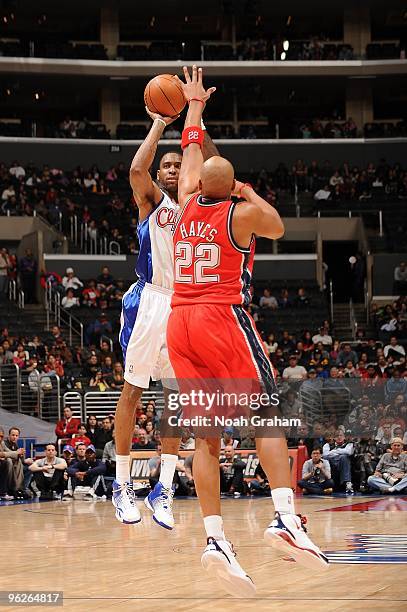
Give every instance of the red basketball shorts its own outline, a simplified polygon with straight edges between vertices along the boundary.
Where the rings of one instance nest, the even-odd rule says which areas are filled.
[[[218,391],[241,395],[247,393],[275,393],[276,387],[272,367],[252,318],[241,306],[217,304],[193,304],[173,307],[169,318],[167,330],[167,341],[170,360],[176,376],[180,392],[188,392],[192,389],[199,388],[212,394]],[[218,406],[215,413],[230,414],[237,411],[223,404]],[[200,412],[194,407],[188,414]]]

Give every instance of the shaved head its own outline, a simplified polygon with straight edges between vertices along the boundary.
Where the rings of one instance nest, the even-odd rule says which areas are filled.
[[[234,169],[231,163],[226,159],[219,156],[213,156],[204,162],[201,170],[200,187],[202,196],[211,199],[229,199],[234,187]]]

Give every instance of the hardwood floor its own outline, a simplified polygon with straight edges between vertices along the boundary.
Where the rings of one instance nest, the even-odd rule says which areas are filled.
[[[233,606],[233,610],[259,611],[268,610],[291,611],[295,609],[318,611],[379,610],[390,607],[392,611],[407,609],[407,593],[405,584],[407,552],[406,520],[407,499],[398,498],[395,504],[388,498],[298,498],[296,510],[308,515],[310,536],[325,551],[349,551],[344,563],[332,563],[329,572],[315,573],[279,556],[263,543],[262,534],[272,514],[271,499],[231,499],[222,501],[226,535],[233,541],[240,563],[258,586],[255,600],[234,600],[220,590],[215,581],[209,578],[201,567],[200,556],[206,541],[197,500],[175,500],[176,529],[171,533],[154,524],[147,510],[142,510],[144,522],[136,526],[122,525],[116,521],[111,503],[78,501],[33,503],[0,507],[0,537],[2,552],[2,570],[0,574],[0,590],[27,590],[64,591],[64,610],[114,610],[150,612],[161,606],[172,612],[213,610]],[[381,555],[381,564],[354,564],[363,545],[350,539],[353,534],[400,535],[400,539],[374,539],[364,548],[363,561],[369,560],[370,552]],[[399,563],[387,562],[394,557]],[[353,504],[356,511],[349,511]],[[7,609],[21,609],[16,606]]]

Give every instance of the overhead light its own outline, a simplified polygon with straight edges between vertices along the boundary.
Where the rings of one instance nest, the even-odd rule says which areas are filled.
[[[34,97],[35,97],[36,100],[39,100],[40,97],[38,92],[36,92]]]
[[[280,58],[283,62],[286,58],[286,53],[283,51],[281,54]]]
[[[288,51],[289,47],[289,43],[290,44],[288,40],[285,40],[283,43],[283,47],[284,51]]]

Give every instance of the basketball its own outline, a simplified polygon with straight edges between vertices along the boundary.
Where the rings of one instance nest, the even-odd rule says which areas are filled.
[[[145,89],[144,96],[145,103],[150,111],[166,117],[172,117],[179,114],[185,106],[186,102],[183,91],[174,75],[167,74],[163,74],[155,77],[149,81]]]

